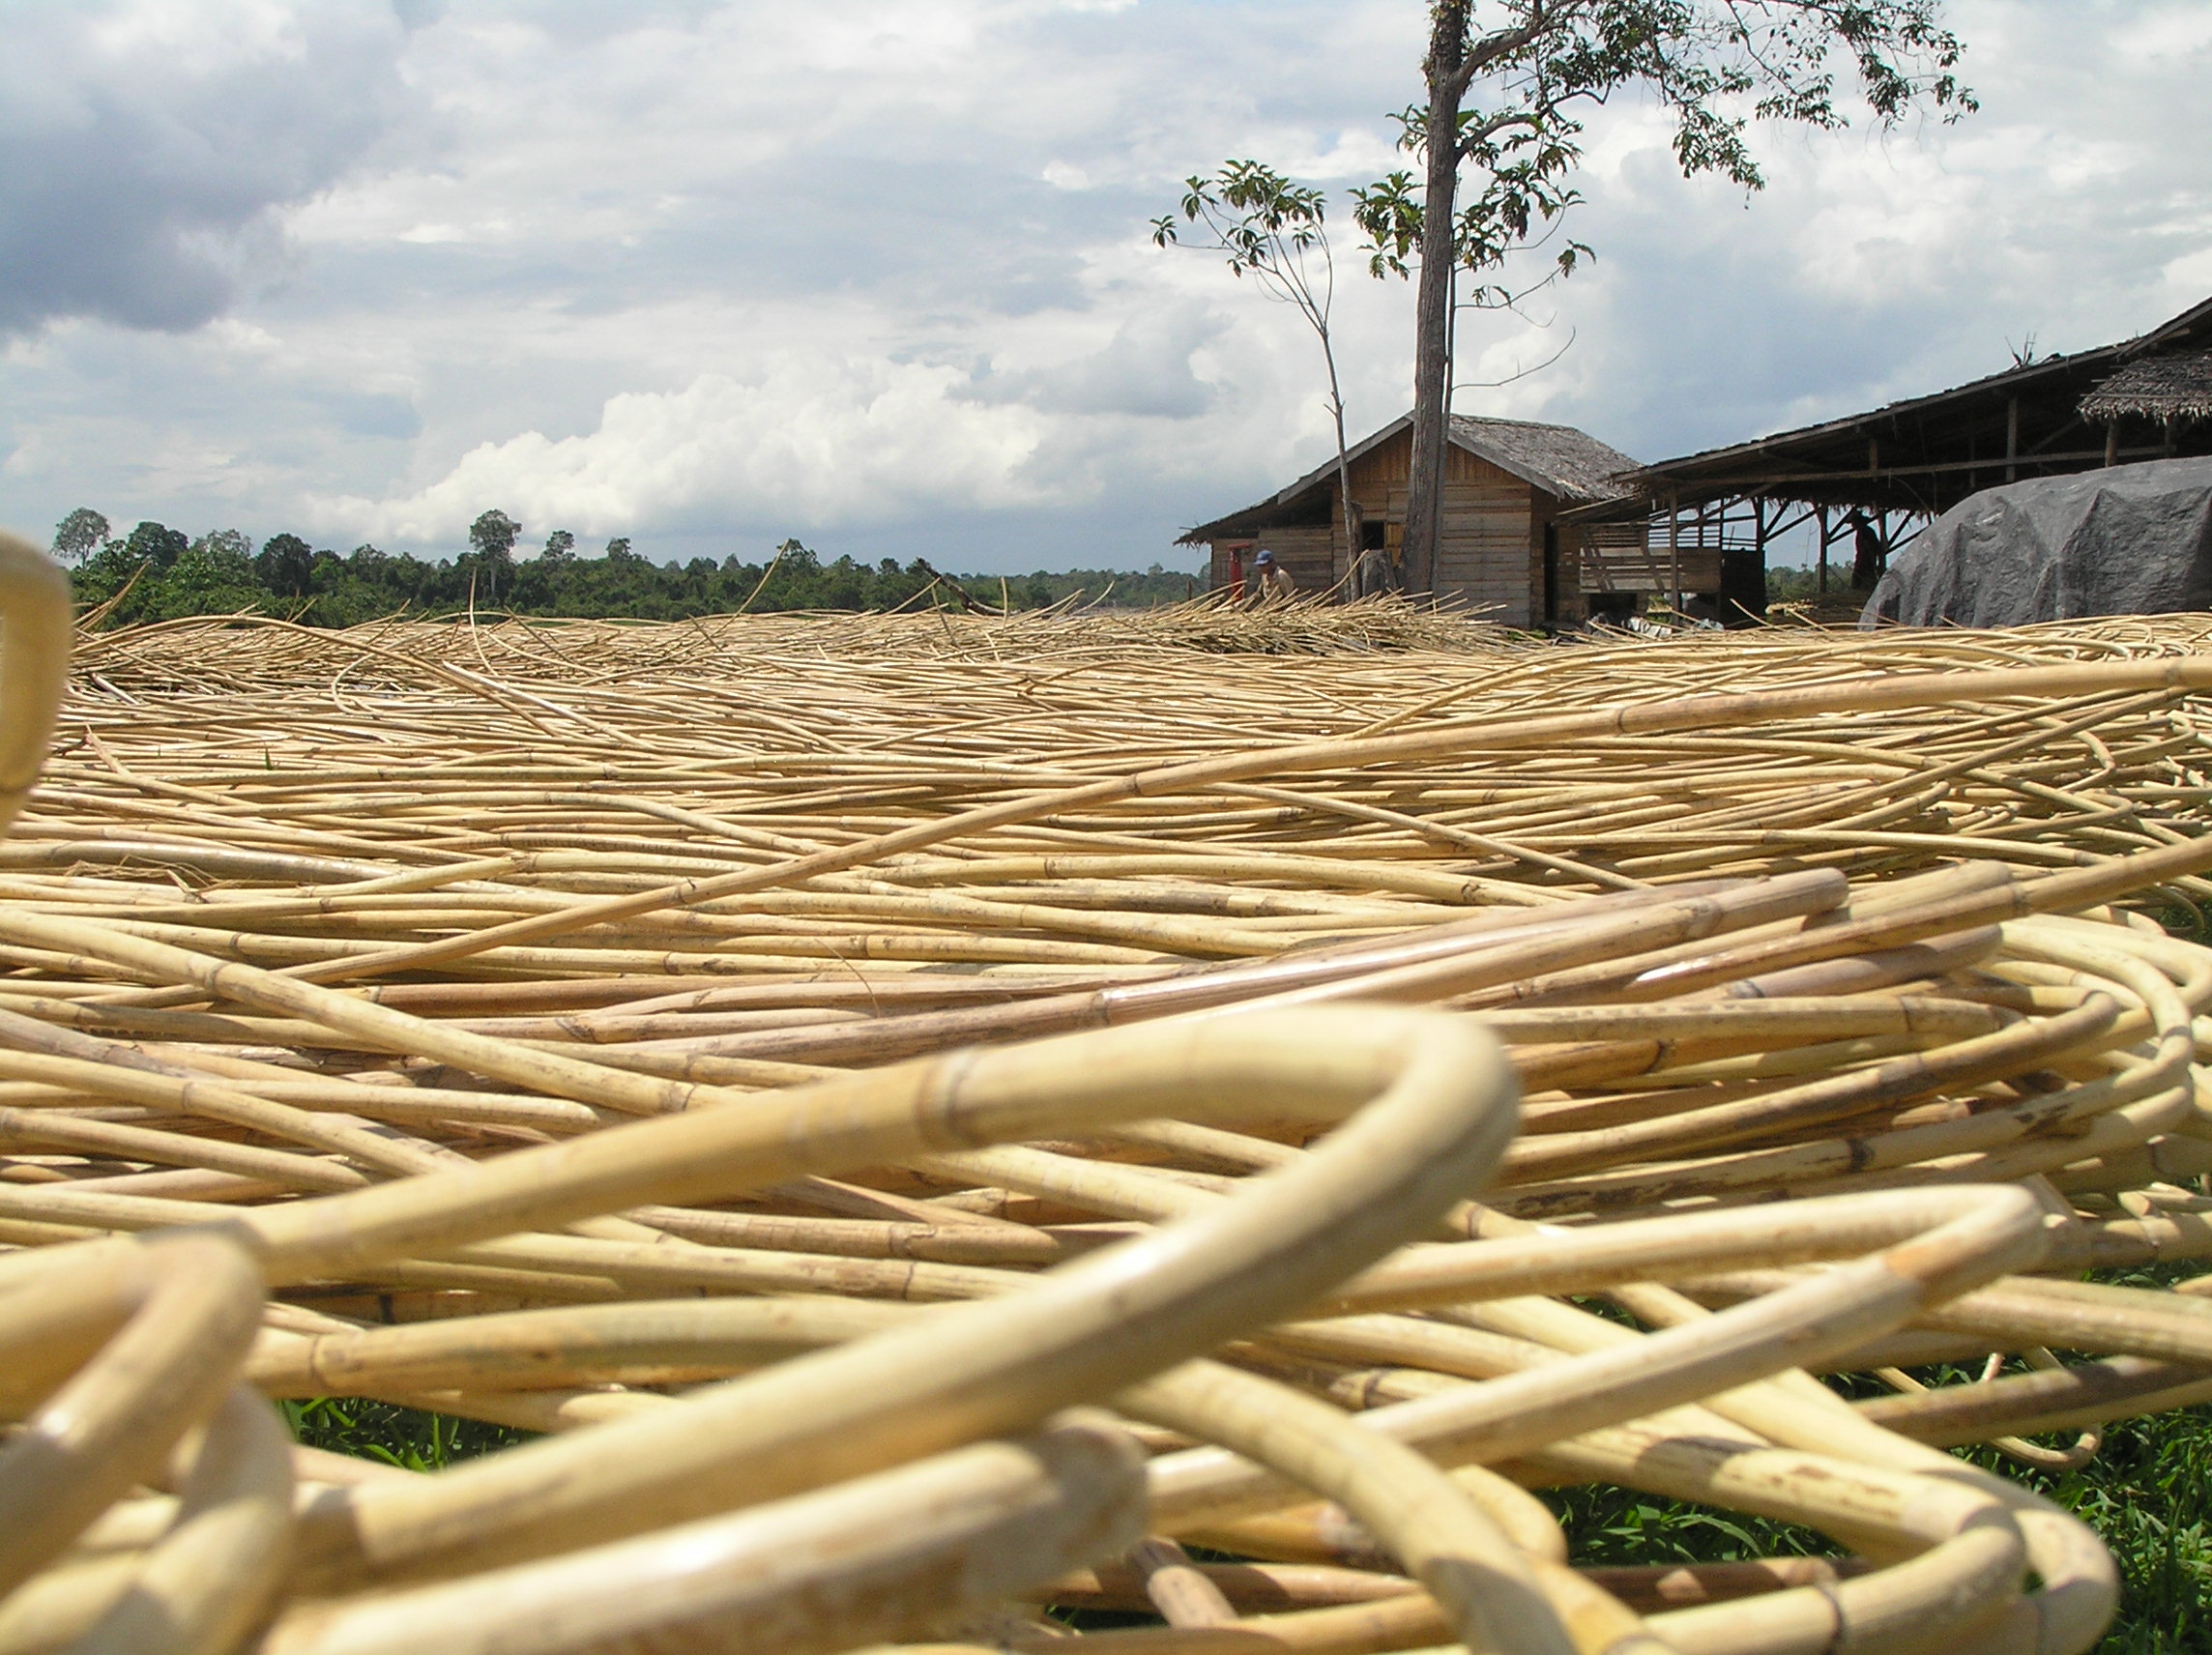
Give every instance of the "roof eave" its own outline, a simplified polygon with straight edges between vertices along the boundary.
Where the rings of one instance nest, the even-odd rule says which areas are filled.
[[[2122,400],[2084,401],[2081,409],[2082,419],[2089,421],[2107,421],[2122,418],[2139,418],[2157,421],[2171,419],[2198,419],[2212,417],[2212,400],[2152,397]]]

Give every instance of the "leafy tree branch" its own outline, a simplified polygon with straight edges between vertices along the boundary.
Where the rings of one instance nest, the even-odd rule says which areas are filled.
[[[1345,411],[1329,324],[1334,293],[1334,265],[1325,226],[1325,196],[1319,189],[1300,186],[1258,160],[1235,160],[1225,162],[1216,178],[1188,177],[1179,210],[1183,222],[1204,231],[1203,249],[1223,255],[1233,276],[1250,276],[1270,298],[1293,305],[1316,334],[1323,353],[1328,384],[1327,405],[1334,424],[1340,499],[1346,542],[1352,557],[1358,552],[1348,463]],[[1164,247],[1182,244],[1176,214],[1151,220],[1153,245]]]
[[[1434,590],[1445,430],[1453,272],[1496,273],[1540,230],[1554,229],[1583,198],[1573,186],[1587,118],[1625,91],[1653,100],[1671,116],[1673,159],[1684,176],[1713,173],[1750,190],[1765,184],[1749,138],[1756,123],[1784,121],[1828,131],[1848,125],[1847,80],[1875,120],[1891,126],[1921,106],[1953,121],[1977,106],[1957,70],[1965,47],[1942,21],[1941,0],[1431,0],[1424,100],[1398,115],[1401,147],[1421,159],[1420,174],[1400,170],[1354,193],[1354,219],[1367,239],[1370,274],[1417,277],[1413,458],[1406,541],[1409,579],[1415,590]],[[1545,281],[1566,276],[1592,255],[1587,245],[1568,239],[1553,254]],[[1473,290],[1477,307],[1505,307],[1517,296],[1496,276]],[[1470,195],[1458,194],[1463,167],[1475,174]]]

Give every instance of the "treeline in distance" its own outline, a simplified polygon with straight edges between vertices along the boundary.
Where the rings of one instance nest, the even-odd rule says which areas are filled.
[[[671,620],[740,611],[882,610],[932,607],[1037,609],[1069,598],[1122,607],[1145,607],[1185,599],[1202,590],[1196,576],[1152,566],[1144,572],[1079,570],[1012,576],[942,574],[921,559],[862,564],[845,555],[827,562],[793,538],[760,561],[696,559],[683,565],[658,565],[634,552],[627,537],[610,540],[600,556],[578,556],[573,534],[556,530],[533,558],[513,556],[521,526],[501,511],[486,511],[470,526],[470,551],[432,563],[364,544],[342,556],[286,533],[269,537],[256,551],[247,535],[225,528],[196,537],[149,520],[118,537],[99,512],[79,508],[59,525],[52,549],[69,567],[77,601],[107,626],[189,617],[256,612],[317,626],[346,626],[401,614],[431,616],[467,611],[545,616]]]

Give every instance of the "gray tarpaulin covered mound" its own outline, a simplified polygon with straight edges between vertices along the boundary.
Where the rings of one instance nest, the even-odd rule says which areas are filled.
[[[1886,621],[1914,625],[1955,624],[1981,627],[2092,616],[2212,609],[2212,459],[2196,458],[2135,464],[2000,486],[1973,495],[1938,518],[1882,575],[1860,620],[1865,628]]]

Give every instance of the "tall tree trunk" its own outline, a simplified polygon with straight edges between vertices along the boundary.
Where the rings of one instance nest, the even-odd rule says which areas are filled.
[[[1446,448],[1448,358],[1460,108],[1469,12],[1468,0],[1441,0],[1434,6],[1432,36],[1424,70],[1429,95],[1425,149],[1426,167],[1416,314],[1416,356],[1408,513],[1402,540],[1409,591],[1433,594],[1437,589],[1437,561],[1442,515],[1442,483]]]

